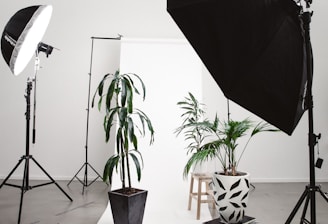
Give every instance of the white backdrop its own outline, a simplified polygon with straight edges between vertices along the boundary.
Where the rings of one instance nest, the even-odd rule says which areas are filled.
[[[216,84],[186,41],[170,40],[139,39],[123,38],[121,49],[121,71],[136,73],[142,77],[147,87],[147,94],[145,102],[138,102],[138,107],[147,113],[152,120],[155,130],[155,143],[149,147],[149,138],[140,140],[140,148],[142,152],[145,164],[142,174],[142,178],[139,184],[134,177],[132,186],[149,190],[147,206],[152,211],[145,214],[144,221],[149,222],[159,217],[169,223],[174,223],[181,217],[191,215],[185,210],[180,210],[187,205],[189,182],[182,179],[182,172],[187,158],[185,148],[186,144],[183,140],[183,136],[176,137],[173,130],[180,125],[181,121],[180,117],[181,111],[176,103],[184,98],[189,90],[207,105],[208,117],[213,118],[216,112],[222,118],[227,118],[227,101]],[[240,165],[240,169],[250,171],[252,182],[280,182],[307,181],[308,162],[307,157],[307,138],[306,114],[292,137],[282,133],[266,133],[260,134],[253,139]],[[257,121],[261,119],[230,101],[230,110],[232,119],[242,119],[249,117]],[[110,216],[110,210],[108,206],[99,223],[107,223]],[[114,176],[112,189],[121,187],[118,175]],[[221,168],[211,162],[206,168],[210,171]],[[321,181],[325,181],[325,170],[317,172]],[[327,153],[322,149],[322,153],[325,157]],[[298,156],[294,156],[297,152]]]

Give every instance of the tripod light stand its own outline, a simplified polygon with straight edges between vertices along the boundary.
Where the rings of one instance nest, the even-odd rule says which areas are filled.
[[[321,190],[320,186],[316,185],[315,170],[315,146],[320,138],[321,134],[318,135],[314,134],[313,121],[313,98],[312,91],[313,69],[313,59],[311,43],[310,38],[310,25],[312,13],[309,9],[312,2],[312,0],[306,1],[306,6],[305,10],[300,17],[303,22],[305,44],[307,59],[306,63],[307,65],[307,86],[306,101],[306,105],[308,109],[308,123],[309,133],[308,137],[309,153],[310,180],[299,200],[289,216],[286,222],[288,224],[292,221],[300,207],[304,201],[304,206],[301,218],[301,223],[307,223],[316,224],[316,192],[320,193],[321,195],[326,201],[328,204],[328,197]],[[307,210],[309,205],[310,201],[310,221],[306,219]]]
[[[52,6],[32,6],[18,11],[8,22],[3,32],[1,42],[1,49],[4,58],[14,75],[20,74],[26,66],[34,52],[36,53],[35,66],[35,78],[28,78],[25,98],[26,100],[26,147],[25,155],[22,156],[16,165],[0,185],[0,189],[5,185],[21,189],[21,193],[18,220],[18,224],[21,222],[21,216],[24,193],[35,188],[51,184],[55,184],[64,195],[71,201],[74,201],[30,154],[30,129],[31,107],[31,91],[33,87],[33,82],[36,82],[36,76],[39,65],[39,52],[45,52],[48,56],[52,51],[52,47],[43,43],[39,42],[43,36],[50,19],[52,11]],[[29,180],[30,162],[34,162],[51,181],[49,182],[31,186]],[[22,185],[18,185],[7,183],[7,182],[11,176],[22,163],[24,161],[24,169]],[[33,131],[33,144],[35,140],[35,128]]]
[[[88,161],[88,154],[89,126],[89,122],[90,104],[91,84],[92,70],[93,60],[94,44],[94,40],[120,40],[122,36],[118,35],[120,36],[116,38],[98,37],[91,37],[92,41],[91,48],[90,67],[89,78],[88,95],[87,106],[87,112],[86,133],[85,154],[85,162],[69,182],[67,185],[68,186],[70,185],[72,181],[76,178],[83,186],[82,190],[82,194],[84,194],[84,191],[86,187],[88,187],[94,183],[98,178],[102,178],[101,176],[93,167]],[[90,167],[94,172],[97,176],[91,181],[89,183],[88,178],[88,167]],[[78,175],[83,169],[84,167],[84,173],[83,180],[81,180],[78,176]]]

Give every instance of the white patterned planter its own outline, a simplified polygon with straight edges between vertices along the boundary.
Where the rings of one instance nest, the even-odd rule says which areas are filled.
[[[245,210],[247,206],[248,201],[249,187],[249,173],[242,173],[242,175],[236,176],[228,176],[215,172],[213,175],[213,192],[215,200],[217,210],[220,216],[221,221],[231,224],[235,224],[240,222],[243,218],[245,214]]]

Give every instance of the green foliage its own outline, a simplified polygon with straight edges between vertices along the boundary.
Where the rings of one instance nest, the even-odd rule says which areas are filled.
[[[241,121],[235,121],[231,119],[224,121],[220,121],[216,115],[214,121],[210,122],[207,118],[203,118],[205,111],[200,108],[201,102],[200,104],[190,92],[188,97],[183,101],[178,102],[178,105],[182,105],[184,112],[181,116],[183,119],[183,123],[176,131],[179,135],[183,130],[185,134],[185,140],[191,141],[187,148],[189,153],[193,152],[183,170],[184,177],[187,177],[190,171],[192,166],[205,162],[212,159],[217,159],[221,164],[223,170],[226,175],[237,175],[237,167],[250,141],[256,134],[267,131],[278,131],[277,129],[273,129],[267,122],[261,122],[254,124],[250,119],[245,119]],[[243,137],[247,137],[247,140],[244,146],[239,146],[239,140]],[[238,148],[242,148],[242,151],[238,158],[236,152]]]
[[[184,100],[177,103],[183,111],[181,116],[182,120],[182,124],[175,131],[177,136],[183,133],[186,141],[190,143],[186,146],[187,154],[199,151],[202,144],[211,128],[211,124],[208,120],[203,117],[205,113],[203,109],[204,104],[200,103],[189,91],[187,98],[186,96]]]
[[[106,74],[100,82],[93,97],[92,104],[93,108],[95,104],[95,98],[99,96],[98,105],[98,109],[101,110],[104,101],[105,103],[106,115],[105,113],[103,124],[105,132],[106,143],[110,141],[111,131],[115,131],[116,150],[114,155],[108,159],[104,169],[103,180],[112,183],[112,177],[114,169],[115,169],[117,173],[119,168],[122,178],[122,188],[125,188],[126,176],[127,175],[129,188],[131,188],[130,163],[130,157],[135,165],[138,179],[139,182],[141,178],[141,170],[143,166],[143,162],[142,155],[138,149],[138,136],[145,136],[147,129],[150,135],[150,144],[152,144],[154,140],[154,130],[150,118],[142,111],[134,107],[133,102],[135,95],[141,96],[143,100],[145,100],[146,94],[146,88],[141,78],[137,75],[132,73],[122,74],[118,71],[113,74]],[[137,80],[140,88],[140,91],[137,87],[136,82]]]

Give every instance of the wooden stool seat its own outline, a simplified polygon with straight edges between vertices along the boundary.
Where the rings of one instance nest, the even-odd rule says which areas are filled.
[[[191,176],[190,189],[189,193],[189,197],[188,210],[191,210],[191,207],[192,199],[196,199],[197,203],[197,210],[196,219],[198,220],[200,219],[200,215],[201,203],[213,203],[214,206],[214,200],[213,195],[209,187],[209,184],[212,180],[212,175],[208,173],[192,173]],[[193,191],[194,180],[198,181],[198,185],[197,192]],[[205,189],[203,192],[202,189],[203,182],[205,185]]]

